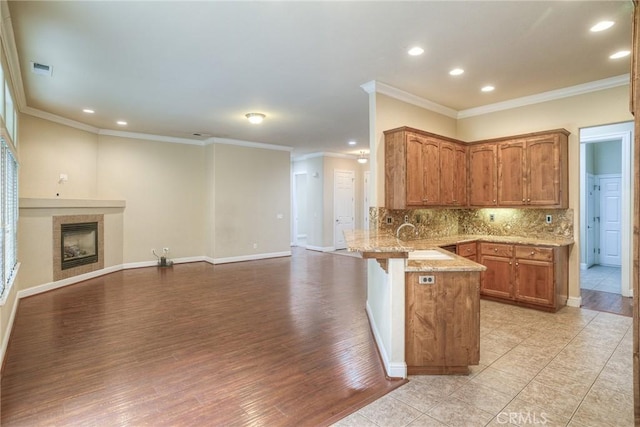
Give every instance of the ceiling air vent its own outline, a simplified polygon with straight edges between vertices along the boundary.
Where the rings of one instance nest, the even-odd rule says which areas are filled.
[[[36,74],[43,75],[51,77],[52,75],[52,66],[36,62],[30,62],[31,67],[31,71]]]

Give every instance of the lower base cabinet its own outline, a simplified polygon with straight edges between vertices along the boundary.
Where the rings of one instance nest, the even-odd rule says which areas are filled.
[[[484,298],[507,302],[548,311],[556,311],[566,304],[568,292],[568,247],[549,247],[499,244],[482,242],[478,244],[480,256],[479,263],[485,265],[488,269],[482,274],[481,283],[481,294]]]
[[[445,272],[423,273],[413,272],[405,273],[406,300],[405,309],[405,356],[408,374],[468,374],[468,365],[477,365],[479,361],[480,318],[479,293],[480,272]],[[433,283],[421,284],[419,278],[423,275],[433,276]]]

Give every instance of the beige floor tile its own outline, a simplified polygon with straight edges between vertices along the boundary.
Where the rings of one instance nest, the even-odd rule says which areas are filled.
[[[497,415],[513,398],[512,396],[500,392],[487,386],[471,382],[463,386],[451,395],[452,398],[456,398],[462,401],[472,405],[480,409],[493,415]]]
[[[493,363],[490,367],[501,371],[511,375],[517,375],[520,377],[526,378],[529,380],[533,379],[549,362],[549,360],[545,358],[543,359],[534,357],[528,358],[524,358],[514,355],[510,352]]]
[[[442,398],[447,397],[462,386],[470,381],[469,376],[455,375],[416,375],[409,377],[410,382],[414,382],[419,383],[427,387],[431,391],[432,396]]]
[[[594,386],[581,403],[572,420],[586,426],[608,426],[617,427],[634,425],[633,402],[633,396],[616,392],[594,384]]]
[[[487,386],[511,397],[514,397],[529,383],[530,379],[526,377],[519,376],[518,374],[511,374],[500,371],[489,366],[470,381],[473,383]]]
[[[408,427],[448,427],[444,424],[431,417],[428,415],[424,414],[410,424]]]
[[[607,364],[598,377],[594,385],[599,387],[601,386],[616,392],[633,396],[633,367],[629,368],[621,369],[612,364]]]
[[[576,396],[584,396],[588,391],[595,381],[599,371],[577,370],[573,367],[569,367],[552,363],[546,367],[535,377],[535,381],[560,391]]]
[[[497,420],[502,421],[508,420],[510,423],[521,426],[540,425],[544,425],[545,427],[566,426],[571,417],[556,412],[549,408],[540,407],[518,397],[505,407],[501,413],[496,416]]]
[[[509,422],[508,414],[507,416],[503,415],[499,416],[501,417],[496,417],[489,422],[486,426],[487,427],[513,427],[518,425],[514,424],[513,424]]]
[[[424,413],[437,404],[443,399],[447,397],[442,395],[441,391],[432,386],[419,381],[413,380],[389,393],[389,396],[393,397],[403,402]]]
[[[479,374],[481,372],[488,366],[487,364],[483,364],[481,360],[481,363],[477,365],[473,365],[469,366],[469,370],[470,372],[468,376],[469,379],[473,378]]]
[[[358,414],[379,426],[395,426],[399,427],[408,425],[422,415],[420,411],[388,395],[386,395],[356,412]]]
[[[481,350],[486,350],[502,355],[506,353],[518,345],[522,340],[517,339],[513,339],[509,337],[499,333],[495,330],[489,334],[480,338],[480,346]]]
[[[534,380],[526,386],[518,396],[518,398],[530,403],[534,406],[547,409],[551,412],[565,417],[569,419],[582,400],[582,396],[575,396],[556,389]]]
[[[482,410],[457,399],[447,399],[428,411],[428,415],[450,426],[461,427],[466,427],[485,426],[494,416]]]
[[[487,366],[491,365],[493,363],[500,358],[503,354],[504,353],[500,353],[494,352],[485,348],[481,342],[480,349],[480,364]]]
[[[333,427],[378,427],[376,424],[363,416],[360,413],[356,412],[344,418],[336,423],[331,426]]]

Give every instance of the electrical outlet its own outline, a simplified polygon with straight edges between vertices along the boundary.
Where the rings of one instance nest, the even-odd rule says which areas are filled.
[[[552,222],[552,215],[546,215],[546,222],[547,224],[551,224]]]
[[[419,284],[435,284],[435,276],[431,275],[423,275],[419,276]]]
[[[404,221],[406,224],[409,220],[409,217],[410,216],[406,215],[404,217]]]
[[[389,217],[386,217],[386,223],[388,224],[392,224],[393,222],[393,218],[391,216],[387,216]]]
[[[490,215],[489,213],[489,221],[491,222],[495,222],[495,214],[491,213]]]

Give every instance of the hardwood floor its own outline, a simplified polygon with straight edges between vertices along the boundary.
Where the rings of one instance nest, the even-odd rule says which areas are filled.
[[[624,297],[618,294],[587,289],[581,289],[582,304],[582,308],[623,315],[623,316],[632,317],[633,313],[633,299],[629,297]]]
[[[405,383],[385,378],[364,310],[366,294],[366,263],[360,259],[295,249],[293,257],[213,266],[204,262],[176,265],[168,269],[147,268],[122,271],[21,300],[7,353],[2,380],[1,422],[3,426],[66,425],[266,425],[271,426],[328,425]]]

